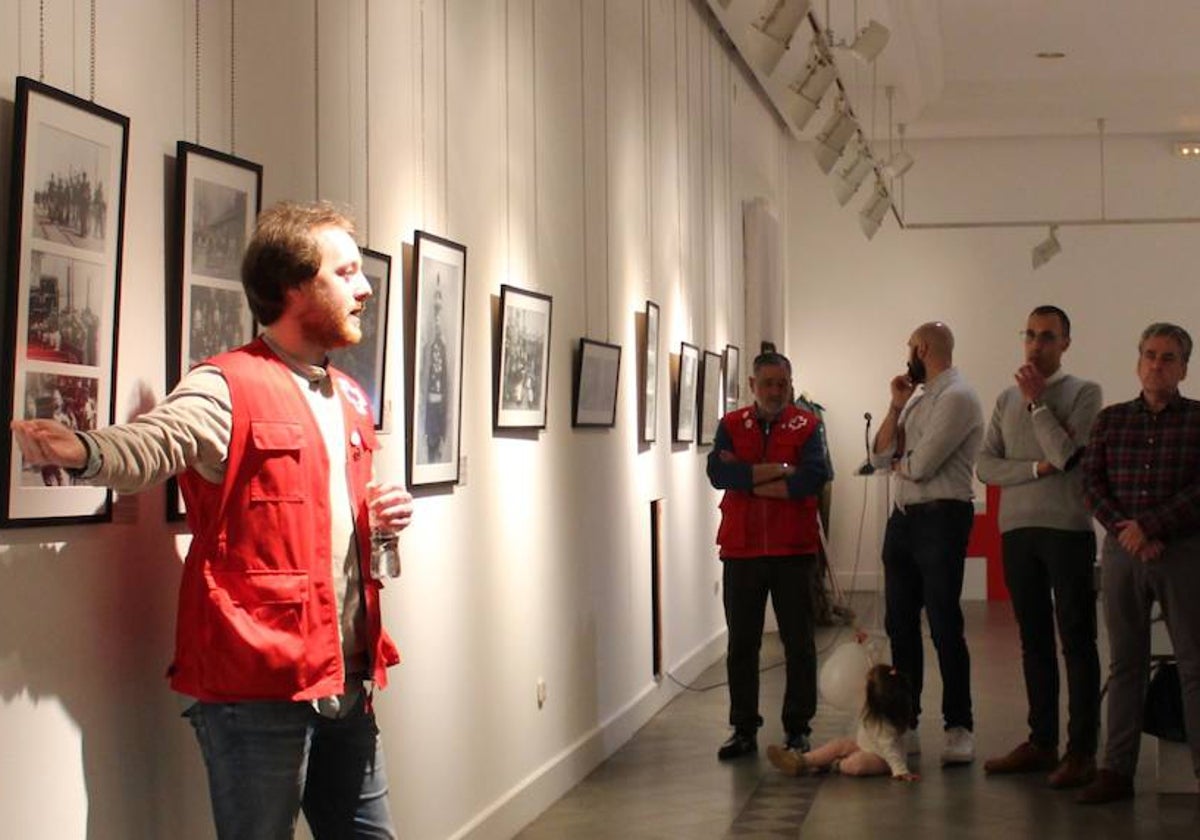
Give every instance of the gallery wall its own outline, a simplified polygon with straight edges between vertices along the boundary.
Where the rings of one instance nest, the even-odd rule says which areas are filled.
[[[418,495],[416,519],[401,541],[405,575],[385,592],[385,619],[405,658],[377,703],[400,832],[411,838],[506,837],[588,772],[681,689],[651,672],[650,502],[663,500],[662,637],[665,670],[686,683],[719,656],[724,639],[714,535],[718,498],[704,476],[705,447],[671,443],[669,358],[684,340],[713,351],[744,342],[741,270],[741,202],[765,197],[787,227],[785,138],[715,36],[702,5],[688,0],[379,2],[262,0],[96,3],[94,38],[88,0],[0,0],[0,193],[7,222],[15,76],[28,75],[97,102],[131,118],[123,273],[114,402],[118,421],[128,419],[165,393],[165,303],[173,220],[175,143],[185,139],[262,164],[264,201],[323,197],[347,204],[357,217],[363,244],[394,256],[394,286],[415,228],[468,246],[461,483]],[[162,678],[172,652],[175,592],[189,535],[166,519],[163,491],[118,498],[112,524],[11,529],[0,532],[0,743],[0,810],[7,834],[51,838],[212,837],[203,768],[181,708]],[[536,433],[492,431],[493,311],[503,282],[554,298],[547,429]],[[571,354],[582,336],[623,346],[615,428],[571,429]],[[638,440],[636,318],[649,298],[662,306],[657,443]],[[404,472],[404,296],[392,297],[386,388],[389,426],[379,470],[402,479]],[[544,707],[535,702],[538,680],[548,688]],[[715,744],[724,721],[711,722]]]

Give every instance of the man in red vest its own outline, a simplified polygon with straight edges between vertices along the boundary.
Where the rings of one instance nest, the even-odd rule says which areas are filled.
[[[723,568],[723,597],[728,630],[727,670],[730,699],[730,723],[735,730],[718,751],[718,760],[727,761],[757,752],[757,731],[763,722],[758,710],[759,656],[767,598],[770,594],[786,656],[786,684],[782,715],[787,749],[809,750],[810,721],[816,710],[816,654],[814,640],[813,589],[819,542],[817,494],[829,478],[818,417],[791,404],[791,363],[781,353],[765,352],[756,357],[749,382],[756,403],[726,414],[718,426],[706,468],[713,487],[725,491],[720,505],[722,518],[717,537]]]
[[[382,626],[379,609],[381,582],[371,574],[372,531],[385,543],[410,522],[412,497],[398,484],[373,480],[372,458],[377,446],[369,401],[359,386],[327,363],[327,352],[361,340],[361,316],[371,294],[349,220],[330,205],[283,203],[262,213],[242,264],[243,283],[252,312],[264,328],[261,336],[241,348],[215,356],[190,371],[159,407],[129,423],[79,434],[51,420],[14,421],[12,427],[26,464],[65,468],[84,480],[135,493],[178,473],[193,537],[182,577],[171,686],[192,700],[187,712],[205,759],[219,837],[291,837],[301,807],[316,838],[350,836],[394,837],[381,744],[370,703],[372,688],[386,685],[386,668],[400,659]]]

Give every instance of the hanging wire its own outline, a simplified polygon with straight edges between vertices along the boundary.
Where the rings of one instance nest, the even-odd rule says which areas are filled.
[[[45,0],[39,0],[39,82],[45,82]]]
[[[586,246],[588,224],[586,187],[587,183],[587,135],[586,102],[585,21],[584,0],[579,0],[579,19],[580,23],[579,38],[579,71],[580,87],[579,96],[580,114],[581,160],[580,175],[581,183],[580,188],[582,223],[584,242],[582,273],[584,324],[585,335],[590,334],[589,307],[590,294],[588,272],[588,250]]]
[[[91,0],[90,7],[89,36],[89,101],[95,102],[96,54],[96,33],[97,7],[96,0]]]
[[[371,188],[370,165],[370,32],[370,0],[364,0],[364,44],[363,48],[364,62],[364,178],[365,182],[364,197],[365,206],[364,211],[364,235],[366,243],[371,244]]]
[[[1101,200],[1100,205],[1101,212],[1100,216],[1102,220],[1106,218],[1106,195],[1105,172],[1105,126],[1106,122],[1104,118],[1097,118],[1099,138],[1100,189]]]
[[[319,57],[320,53],[319,0],[313,1],[314,47],[314,158],[315,164],[314,175],[315,197],[318,201],[321,195],[320,180],[320,65]]]
[[[236,154],[236,117],[237,113],[236,104],[236,60],[237,56],[236,49],[236,23],[237,19],[236,0],[230,0],[230,110],[230,154]]]
[[[195,141],[197,145],[201,145],[201,21],[200,0],[194,0],[194,117]]]

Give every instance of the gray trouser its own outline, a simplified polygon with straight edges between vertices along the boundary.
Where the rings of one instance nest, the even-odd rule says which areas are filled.
[[[1107,740],[1103,765],[1113,771],[1132,777],[1137,766],[1149,669],[1151,608],[1156,599],[1160,604],[1178,665],[1183,694],[1185,721],[1196,775],[1200,779],[1200,535],[1173,541],[1158,559],[1145,563],[1126,553],[1112,536],[1105,537],[1101,558],[1104,613],[1110,643],[1111,659],[1107,698]]]

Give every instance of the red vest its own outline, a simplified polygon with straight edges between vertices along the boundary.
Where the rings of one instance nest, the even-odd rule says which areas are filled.
[[[819,533],[817,523],[817,497],[811,496],[795,499],[761,498],[742,490],[726,490],[720,505],[722,518],[717,537],[721,558],[737,558],[815,554],[819,548]],[[800,464],[805,443],[817,430],[818,418],[813,414],[790,405],[786,406],[771,424],[769,434],[765,434],[752,404],[729,413],[721,420],[732,441],[734,453],[740,461],[752,464],[762,462]]]
[[[231,392],[232,428],[224,483],[217,486],[190,469],[179,476],[193,538],[184,568],[180,592],[175,659],[169,672],[173,689],[205,701],[306,700],[343,693],[345,678],[331,568],[329,489],[329,463],[320,430],[291,370],[259,339],[208,361],[222,370]],[[348,487],[355,515],[371,677],[382,688],[386,683],[386,668],[400,661],[395,646],[381,627],[379,583],[369,575],[370,542],[365,487],[372,474],[372,455],[377,446],[369,404],[361,389],[347,376],[330,368],[345,418]]]

